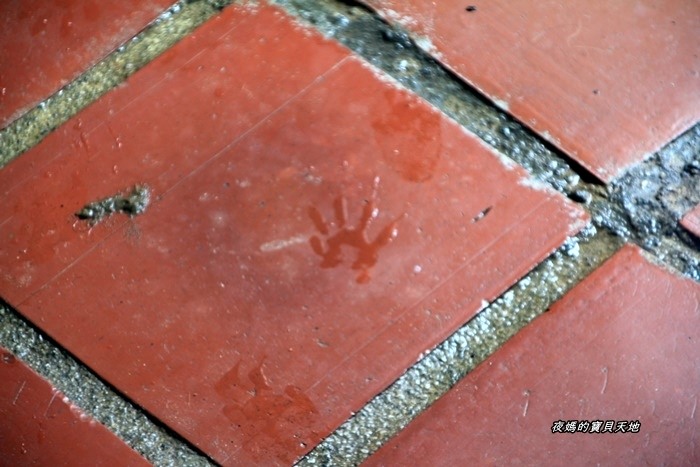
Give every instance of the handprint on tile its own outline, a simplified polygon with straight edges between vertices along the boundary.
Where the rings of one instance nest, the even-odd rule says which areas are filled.
[[[315,206],[309,206],[308,214],[319,234],[310,237],[310,245],[313,251],[322,258],[320,266],[324,268],[334,268],[343,262],[343,245],[356,250],[356,258],[350,268],[359,271],[356,279],[357,283],[367,283],[371,279],[370,270],[377,262],[380,249],[394,240],[398,234],[398,223],[406,214],[402,214],[384,227],[372,242],[368,237],[368,230],[371,224],[379,215],[374,199],[365,200],[359,221],[355,227],[347,226],[348,218],[347,199],[343,196],[339,196],[334,201],[333,206],[335,221],[329,223]]]
[[[275,390],[270,384],[264,372],[264,358],[259,364],[249,371],[245,378],[240,373],[240,361],[220,379],[214,388],[227,402],[223,409],[224,415],[243,432],[243,448],[255,458],[264,458],[264,451],[275,450],[278,458],[285,460],[289,454],[297,451],[299,446],[318,435],[309,430],[312,418],[318,411],[313,403],[300,388],[288,384],[283,391]]]

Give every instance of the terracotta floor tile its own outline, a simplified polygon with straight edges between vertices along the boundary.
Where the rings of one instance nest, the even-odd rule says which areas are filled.
[[[0,294],[120,390],[223,464],[288,463],[304,453],[405,370],[425,350],[437,344],[585,224],[586,213],[556,193],[535,187],[520,168],[507,163],[434,109],[380,77],[341,47],[297,26],[275,9],[232,7],[178,45],[0,172],[0,186],[9,186],[2,207]],[[137,184],[148,184],[152,202],[144,214],[130,219],[119,213],[91,228],[73,216],[87,202]]]
[[[694,0],[565,2],[532,0],[446,1],[363,0],[391,21],[397,21],[417,34],[419,44],[502,107],[581,163],[600,179],[610,181],[632,164],[639,161],[700,120],[700,31],[700,3]]]
[[[692,233],[697,237],[700,238],[700,204],[693,209],[685,214],[681,221],[681,225],[683,225],[686,229]]]
[[[19,466],[40,465],[63,466],[149,466],[148,462],[103,426],[77,408],[59,391],[5,349],[0,346],[0,466]]]
[[[17,304],[60,271],[70,265],[86,250],[120,227],[124,221],[120,217],[109,219],[78,242],[75,230],[60,228],[76,221],[74,214],[87,202],[103,198],[138,183],[147,182],[154,193],[160,196],[234,141],[348,55],[344,48],[318,40],[299,41],[299,32],[286,20],[267,11],[261,15],[250,15],[242,9],[214,17],[202,31],[195,32],[173,50],[168,51],[142,71],[133,76],[117,90],[108,94],[51,134],[26,157],[19,158],[0,171],[0,189],[6,199],[12,199],[12,205],[0,209],[0,223],[3,237],[13,239],[10,248],[0,250],[0,262],[12,262],[25,272],[15,271],[12,287],[3,296]],[[267,27],[280,29],[277,37],[260,36],[259,30]],[[285,41],[298,41],[298,52],[291,53]],[[75,228],[88,231],[87,226],[76,224]],[[299,65],[300,55],[306,60]]]
[[[697,362],[700,358],[700,285],[647,262],[635,247],[624,248],[543,315],[517,335],[373,456],[366,465],[430,465],[697,465],[700,461],[700,434],[698,430],[698,391],[700,379]],[[633,432],[634,424],[623,426],[628,432],[593,433],[593,421],[615,421],[613,432],[619,428],[618,421],[640,422],[638,432]],[[557,422],[590,421],[591,425],[579,424],[553,425]],[[571,427],[587,431],[573,434],[565,431]]]
[[[39,0],[9,0],[0,2],[0,129],[28,110],[57,91],[121,44],[135,35],[175,0],[130,0],[122,1],[66,0],[50,2]]]

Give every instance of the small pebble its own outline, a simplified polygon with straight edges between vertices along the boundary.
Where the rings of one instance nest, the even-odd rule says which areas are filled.
[[[582,190],[577,190],[569,194],[569,198],[574,201],[588,205],[592,200],[592,195],[589,191],[580,189]]]

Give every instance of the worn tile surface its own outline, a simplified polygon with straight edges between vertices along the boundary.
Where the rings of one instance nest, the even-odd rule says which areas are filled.
[[[681,225],[696,236],[696,237],[700,238],[700,204],[693,209],[685,214],[681,221]]]
[[[0,347],[0,425],[0,466],[50,465],[55,466],[146,466],[150,464],[103,426],[77,408],[57,389],[34,372],[10,352]]]
[[[366,465],[406,465],[420,459],[423,465],[545,465],[564,463],[572,465],[697,465],[700,460],[700,435],[697,431],[700,346],[700,285],[648,263],[634,246],[624,248],[533,323],[518,334],[371,458]],[[607,420],[614,421],[613,433],[607,432]],[[595,421],[604,423],[594,432]]]
[[[626,168],[662,146],[700,119],[700,15],[700,3],[694,0],[644,1],[633,0],[580,2],[536,1],[442,1],[364,0],[389,20],[400,23],[415,34],[417,43],[497,103],[571,156],[602,180],[609,181]]]
[[[171,0],[130,0],[118,1],[78,0],[45,1],[39,0],[7,0],[0,3],[0,129],[61,88],[125,41],[132,37],[175,1]]]
[[[337,45],[299,27],[275,9],[231,7],[0,172],[5,201],[1,208],[0,294],[104,378],[222,464],[288,463],[307,451],[412,364],[423,351],[437,344],[585,224],[586,213],[559,195],[533,185],[521,168],[509,164],[426,104],[381,77]],[[86,204],[137,185],[148,186],[151,204],[138,218],[116,213],[95,225],[74,216]]]

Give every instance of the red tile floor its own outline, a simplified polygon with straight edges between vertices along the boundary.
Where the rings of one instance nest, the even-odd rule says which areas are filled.
[[[697,430],[700,346],[700,321],[698,315],[700,300],[700,284],[679,277],[645,260],[636,248],[627,246],[576,287],[545,314],[517,335],[372,457],[365,465],[560,465],[698,465],[700,461],[700,434]]]
[[[414,363],[511,286],[589,222],[588,212],[558,193],[531,180],[526,172],[333,40],[301,26],[280,9],[265,4],[231,6],[1,170],[0,185],[5,201],[0,208],[0,297],[118,390],[218,463],[229,465],[288,465],[303,456]],[[419,456],[447,464],[460,460],[510,462],[526,438],[555,454],[577,449],[588,442],[548,431],[555,420],[604,417],[641,421],[640,433],[613,434],[588,447],[591,458],[686,461],[698,456],[694,429],[697,392],[698,285],[648,263],[634,247],[626,247],[535,323],[521,333],[369,461],[397,465]],[[542,79],[542,91],[522,82],[504,82],[486,66],[481,73],[493,77],[492,87],[511,93],[509,110],[539,131],[547,131],[596,176],[608,180],[697,120],[697,78],[684,46],[660,59],[652,50],[640,64],[682,68],[674,87],[664,81],[640,101],[632,119],[626,95],[612,89],[623,66],[614,66],[607,85],[590,77],[600,64],[589,62],[579,80],[565,80],[558,94],[547,94],[557,83],[523,66],[514,76]],[[457,17],[441,10],[427,30],[424,11],[412,25],[423,34],[436,31],[437,56],[462,73],[441,39]],[[678,27],[683,32],[695,25],[694,4],[679,2]],[[497,29],[505,44],[516,40],[523,25]],[[650,13],[644,9],[619,28],[636,28]],[[12,376],[3,401],[7,407],[22,376]],[[542,127],[530,120],[540,107],[550,109]],[[563,115],[577,126],[556,129],[553,115]],[[475,442],[465,449],[457,440],[465,427]],[[34,415],[22,415],[28,433],[37,432]],[[583,37],[597,37],[591,21],[580,27]],[[605,131],[621,121],[624,129],[613,138]],[[487,18],[494,6],[479,5],[475,13]],[[584,98],[582,93],[594,84],[601,92]],[[573,62],[593,54],[590,43]],[[630,45],[622,32],[613,47]],[[670,27],[664,19],[657,33],[664,37]],[[547,29],[538,40],[556,43]],[[552,63],[554,53],[533,63]],[[40,411],[43,399],[25,409]],[[650,81],[633,90],[638,98]],[[659,100],[679,106],[657,108]],[[572,352],[568,343],[586,341]],[[648,126],[635,118],[655,118]]]
[[[394,0],[363,0],[390,21],[400,24],[419,36],[419,44],[503,108],[582,164],[601,180],[610,181],[697,122],[700,117],[700,34],[700,3],[694,0],[637,0],[577,2],[526,0],[515,2],[504,0],[475,1],[451,0],[437,2]]]
[[[115,465],[134,466],[150,465],[147,461],[133,451],[114,435],[75,406],[57,389],[30,369],[13,354],[0,347],[0,433],[0,466],[42,465],[101,466],[111,466]]]
[[[0,2],[0,94],[0,129],[5,126],[87,70],[91,66],[140,31],[160,13],[175,2],[172,0],[128,0],[124,1],[70,0],[47,2],[40,0],[9,0]]]

